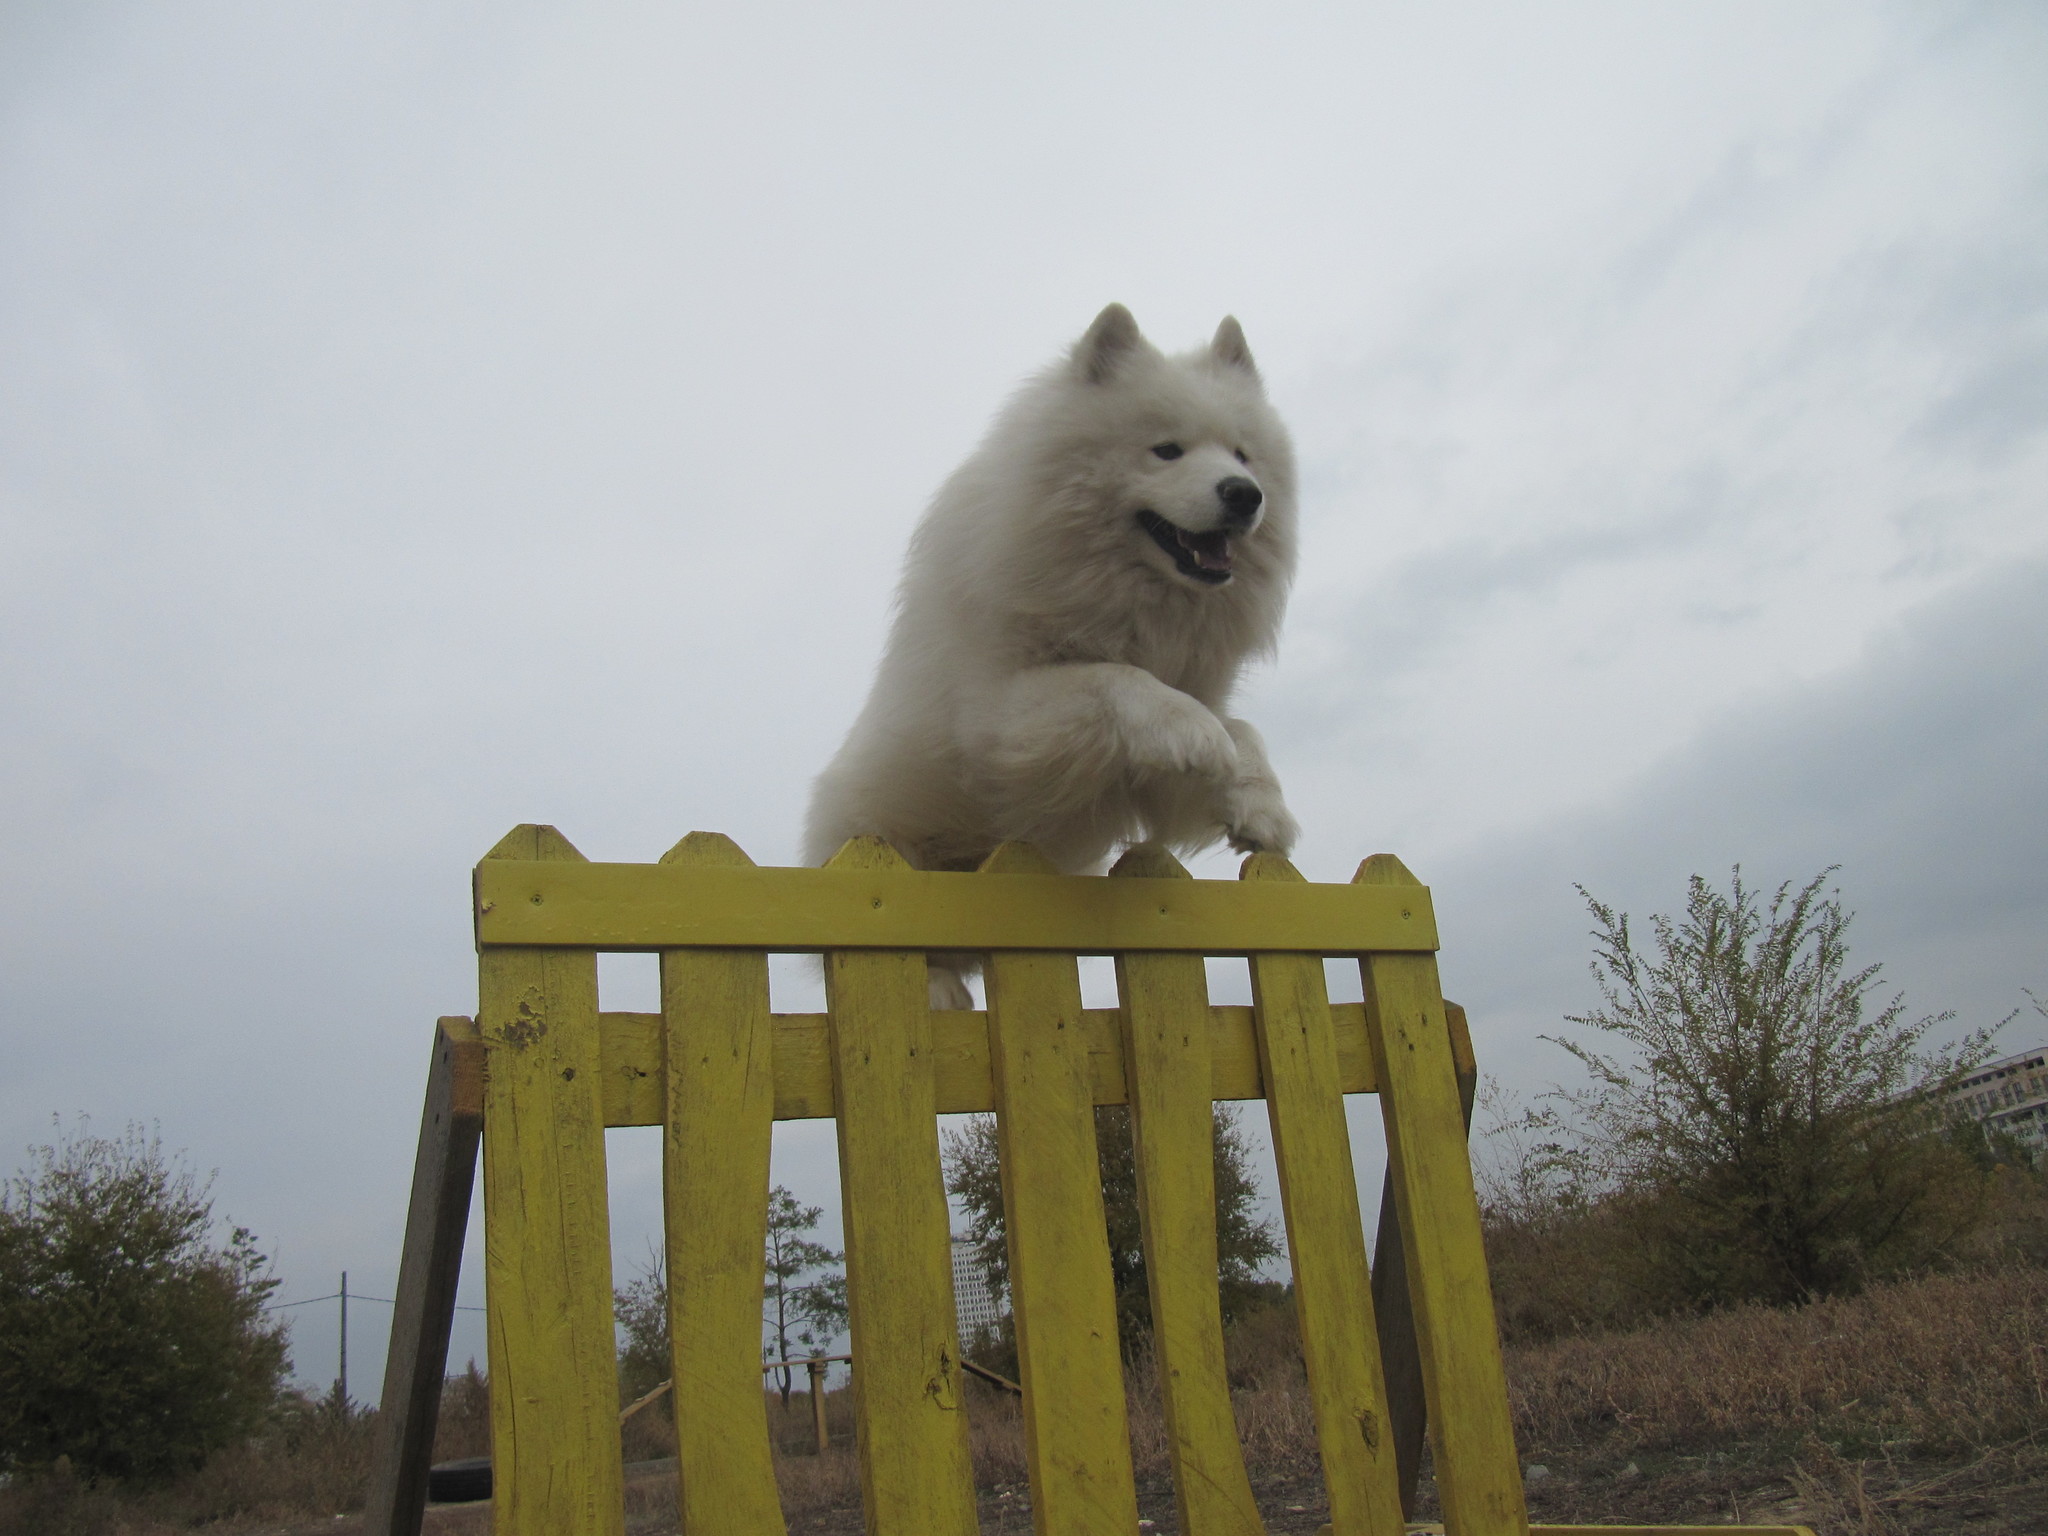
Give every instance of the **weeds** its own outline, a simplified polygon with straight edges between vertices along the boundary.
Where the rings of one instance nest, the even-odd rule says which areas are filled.
[[[370,1412],[297,1396],[285,1400],[258,1437],[215,1454],[199,1471],[160,1485],[124,1485],[108,1478],[94,1483],[73,1475],[67,1463],[0,1489],[0,1532],[8,1536],[145,1536],[209,1525],[328,1517],[361,1509],[369,1469],[374,1417]]]
[[[1875,1286],[1864,1294],[1791,1309],[1752,1307],[1628,1332],[1567,1339],[1512,1349],[1507,1358],[1518,1430],[1529,1452],[1562,1446],[1599,1447],[1624,1460],[1633,1451],[1681,1448],[1696,1442],[1772,1435],[1816,1440],[1839,1454],[1870,1455],[1887,1446],[1918,1456],[1954,1456],[2030,1433],[2048,1417],[2048,1272],[2014,1267],[1977,1275],[1940,1276]]]
[[[1769,1519],[1800,1519],[1833,1536],[1879,1536],[1943,1528],[1972,1509],[2048,1481],[2048,1448],[2033,1441],[2048,1424],[2048,1271],[2012,1263],[1985,1271],[1896,1282],[1798,1309],[1748,1308],[1634,1329],[1510,1346],[1505,1357],[1522,1454],[1554,1471],[1533,1496],[1546,1519],[1755,1514],[1761,1485],[1772,1485]],[[325,1519],[360,1507],[371,1442],[371,1416],[296,1399],[256,1439],[218,1457],[195,1476],[154,1490],[88,1485],[62,1470],[0,1489],[0,1536],[164,1536],[203,1525],[225,1529]],[[1279,1478],[1312,1490],[1319,1475],[1311,1408],[1290,1306],[1248,1314],[1227,1334],[1226,1361],[1239,1430],[1255,1480]],[[858,1521],[859,1469],[850,1386],[824,1394],[829,1446],[819,1454],[807,1396],[763,1393],[783,1507],[806,1530]],[[975,1480],[983,1490],[1012,1492],[1020,1512],[1027,1479],[1023,1420],[1015,1397],[973,1380],[965,1388]],[[1155,1366],[1142,1350],[1125,1370],[1135,1474],[1155,1486],[1170,1471]],[[446,1383],[435,1449],[437,1461],[488,1453],[488,1385],[474,1368]],[[674,1530],[675,1478],[657,1470],[627,1478],[630,1529]],[[672,1419],[665,1399],[631,1421],[622,1448],[629,1464],[658,1463],[674,1454]],[[437,1514],[435,1536],[486,1530],[487,1512]]]

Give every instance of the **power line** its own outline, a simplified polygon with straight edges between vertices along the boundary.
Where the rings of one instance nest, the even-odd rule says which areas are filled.
[[[280,1310],[340,1299],[341,1292],[336,1292],[322,1296],[289,1302],[269,1304],[263,1310]],[[392,1299],[366,1296],[352,1291],[347,1294],[351,1301],[369,1301],[389,1305],[397,1304]],[[457,1305],[455,1311],[484,1312],[486,1308],[479,1306],[469,1306]]]

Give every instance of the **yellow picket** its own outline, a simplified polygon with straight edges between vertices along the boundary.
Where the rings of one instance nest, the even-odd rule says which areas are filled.
[[[542,947],[481,953],[479,1024],[485,1051],[484,1176],[488,1334],[494,1463],[503,1470],[493,1492],[499,1536],[621,1533],[624,1522],[616,1376],[595,954],[591,951]],[[485,858],[574,861],[582,857],[553,827],[525,825],[512,831]]]
[[[1295,1302],[1334,1536],[1402,1536],[1404,1525],[1397,1464],[1378,1352],[1364,1236],[1342,1097],[1328,1090],[1338,1075],[1335,1037],[1320,958],[1292,954],[1254,954],[1250,963],[1261,1063],[1294,1282]],[[1264,882],[1301,882],[1302,876],[1279,855],[1261,854],[1247,860],[1240,878]]]
[[[1189,1536],[1258,1536],[1262,1531],[1233,1418],[1224,1361],[1219,1299],[1207,989],[1203,959],[1193,954],[1119,953],[1116,961],[1142,1232],[1152,1312],[1152,1343],[1163,1402],[1180,1529]],[[1111,877],[1158,882],[1190,879],[1185,869],[1162,848],[1142,844],[1130,850],[1111,871]]]
[[[950,1221],[940,1167],[924,956],[915,952],[866,950],[827,953],[825,967],[842,1192],[855,1401],[868,1536],[973,1536],[977,1529],[951,1278]],[[850,842],[831,862],[837,869],[901,867],[901,857],[878,837]]]
[[[1374,954],[1361,961],[1367,1011],[1423,1372],[1438,1483],[1448,1528],[1464,1536],[1524,1536],[1528,1522],[1447,1023],[1433,956]],[[1392,855],[1375,855],[1360,866],[1357,883],[1420,889],[1412,874]]]
[[[1012,1305],[1019,1354],[1034,1527],[1038,1534],[1135,1531],[1138,1517],[1095,1131],[1093,1085],[1075,957],[1003,951],[990,957],[987,973],[989,1050],[992,1058]],[[1004,845],[982,867],[987,875],[1047,873],[1047,861],[1023,845]]]
[[[758,1358],[774,1108],[774,1069],[766,955],[750,950],[671,950],[660,956],[665,1045],[664,1194],[672,1380],[690,1385],[672,1398],[679,1464],[679,1504],[683,1536],[778,1536],[786,1530],[777,1492]],[[711,867],[749,866],[748,856],[724,836],[693,832],[667,854],[663,862]]]

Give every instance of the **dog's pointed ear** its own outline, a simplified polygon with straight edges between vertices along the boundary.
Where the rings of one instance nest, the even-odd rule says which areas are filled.
[[[1260,377],[1241,326],[1234,316],[1227,316],[1220,322],[1211,344],[1212,357],[1220,364],[1244,370],[1255,379]]]
[[[1100,312],[1073,350],[1072,361],[1076,373],[1087,382],[1100,384],[1107,381],[1128,356],[1148,346],[1130,311],[1120,303],[1111,303]]]

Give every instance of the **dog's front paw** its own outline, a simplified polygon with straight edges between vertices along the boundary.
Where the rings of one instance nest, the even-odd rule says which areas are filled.
[[[1152,701],[1141,717],[1125,724],[1130,758],[1135,766],[1157,771],[1192,774],[1224,784],[1236,779],[1240,768],[1238,747],[1223,723],[1211,711],[1187,696],[1169,694],[1165,700]]]
[[[1291,852],[1300,835],[1300,827],[1285,805],[1278,784],[1269,779],[1239,780],[1226,797],[1224,824],[1230,845],[1237,853],[1273,852],[1284,856]]]
[[[928,967],[928,1007],[934,1011],[974,1009],[974,1001],[965,979],[959,972],[934,964]]]

